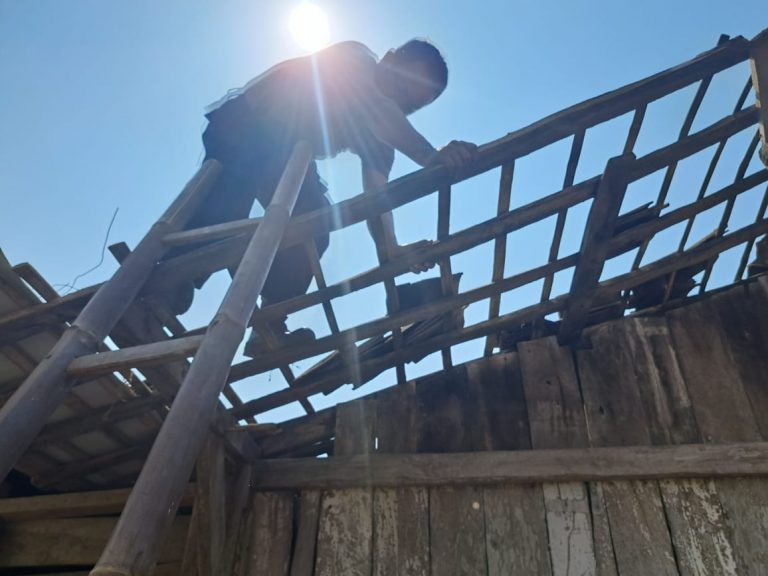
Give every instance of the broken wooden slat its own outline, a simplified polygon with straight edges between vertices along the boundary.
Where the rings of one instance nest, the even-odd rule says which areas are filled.
[[[609,160],[605,169],[588,217],[580,249],[579,261],[575,269],[571,286],[569,303],[558,336],[560,343],[569,343],[579,336],[587,321],[588,314],[595,296],[605,261],[609,253],[608,247],[628,183],[627,176],[632,164],[635,160],[634,154],[630,153]]]
[[[191,336],[152,343],[79,357],[72,361],[67,371],[69,377],[81,380],[93,378],[99,375],[113,372],[120,369],[163,364],[169,361],[186,358],[194,355],[204,337],[200,336]]]

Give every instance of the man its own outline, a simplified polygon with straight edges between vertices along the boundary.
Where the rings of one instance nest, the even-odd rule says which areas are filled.
[[[396,149],[422,166],[441,164],[453,170],[472,160],[476,145],[456,140],[438,151],[410,124],[406,116],[430,103],[442,93],[447,83],[447,67],[441,54],[431,43],[421,40],[412,40],[398,48],[390,51],[379,61],[367,47],[357,42],[341,42],[312,55],[283,62],[253,80],[244,89],[229,94],[206,114],[209,124],[203,136],[207,159],[216,158],[224,167],[215,190],[189,223],[188,229],[248,217],[254,198],[264,207],[268,205],[295,143],[303,139],[311,143],[317,159],[331,157],[347,149],[360,157],[364,192],[376,191],[386,185]],[[262,291],[262,306],[304,294],[312,280],[311,268],[303,246],[298,245],[279,251]],[[309,168],[293,213],[297,215],[328,206],[327,189],[319,177],[314,160]],[[381,257],[395,260],[405,248],[397,243],[391,212],[368,224],[372,235],[384,252]],[[315,336],[305,329],[288,334],[283,322],[273,327],[279,337],[304,340]],[[246,347],[246,354],[257,354],[261,347],[257,336],[252,335]],[[321,257],[328,246],[328,234],[315,239],[318,253]],[[430,267],[426,264],[415,268],[420,271]]]

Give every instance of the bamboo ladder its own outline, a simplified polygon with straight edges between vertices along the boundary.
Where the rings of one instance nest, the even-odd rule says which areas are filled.
[[[101,559],[92,574],[143,574],[151,571],[155,556],[152,550],[161,539],[154,536],[165,532],[175,515],[179,500],[207,434],[234,355],[243,337],[291,215],[312,156],[311,146],[305,142],[298,142],[289,158],[272,200],[245,251],[230,287],[204,335],[146,345],[112,353],[96,354],[97,349],[140,292],[168,245],[164,241],[169,234],[180,231],[210,192],[222,166],[215,160],[206,161],[196,174],[109,281],[103,284],[53,348],[0,411],[0,477],[5,477],[76,382],[76,376],[96,367],[103,370],[104,359],[117,365],[140,357],[193,354],[194,359],[170,410]]]

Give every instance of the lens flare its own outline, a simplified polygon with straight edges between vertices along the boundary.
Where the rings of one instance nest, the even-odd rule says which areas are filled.
[[[327,45],[330,37],[330,29],[327,15],[324,10],[317,5],[312,3],[301,3],[291,13],[289,19],[289,30],[295,42],[304,49],[311,51],[315,51]]]

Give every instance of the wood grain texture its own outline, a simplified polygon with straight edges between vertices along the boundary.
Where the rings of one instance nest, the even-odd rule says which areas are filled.
[[[532,446],[536,449],[573,448],[585,448],[588,444],[586,423],[572,353],[570,347],[561,347],[554,336],[522,343],[518,346],[524,391],[530,420]],[[595,574],[596,563],[587,486],[579,481],[542,485],[552,571],[555,576],[567,576],[585,574]]]
[[[44,520],[33,520],[3,524],[0,540],[0,568],[9,568],[51,566],[79,566],[95,564],[99,557],[116,522],[116,517]],[[181,561],[190,517],[177,517],[172,525],[169,535],[160,551],[159,562]]]
[[[646,576],[650,574],[661,576],[679,576],[657,482],[629,481],[631,482],[607,482],[602,485],[611,528],[611,532],[617,563],[621,576]]]
[[[473,487],[463,488],[435,488],[430,490],[430,541],[431,575],[436,576],[487,574],[486,546],[483,493],[480,489]]]
[[[544,501],[540,486],[534,485],[487,487],[483,491],[485,511],[485,527],[486,549],[489,576],[505,576],[511,574],[523,574],[535,576],[548,576],[552,574],[548,550],[549,545],[546,524],[544,520]]]
[[[350,489],[338,491],[328,491],[323,494],[319,523],[315,576],[335,576],[341,574],[352,576],[370,576],[372,568],[372,544],[373,530],[372,507],[372,492],[367,489]]]
[[[314,572],[316,544],[318,535],[318,527],[320,512],[321,491],[302,491],[298,502],[297,529],[292,558],[290,576],[312,576]]]
[[[378,489],[374,491],[373,514],[374,521],[373,576],[411,576],[428,575],[430,567],[429,531],[429,496],[427,490],[420,488],[401,488],[399,489]]]
[[[253,494],[252,507],[252,531],[246,572],[247,576],[287,576],[289,571],[291,548],[293,533],[293,495],[289,493],[261,493],[257,492]]]
[[[661,480],[659,484],[680,570],[681,576],[707,576],[712,575],[735,576],[746,572],[738,569],[732,545],[732,533],[715,487],[715,482],[702,480],[677,480],[673,481]]]

